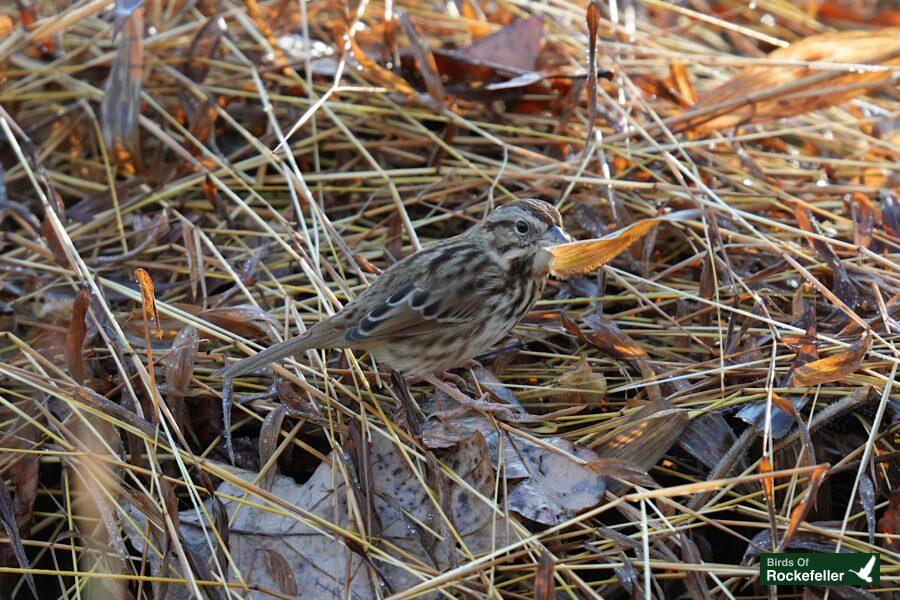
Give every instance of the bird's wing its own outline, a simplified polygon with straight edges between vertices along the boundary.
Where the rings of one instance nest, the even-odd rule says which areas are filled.
[[[354,323],[348,323],[344,338],[347,342],[360,344],[371,341],[386,340],[431,333],[443,329],[448,325],[471,322],[477,320],[479,311],[484,309],[484,296],[476,290],[468,294],[464,293],[459,282],[449,282],[429,289],[419,283],[409,282],[366,313]]]

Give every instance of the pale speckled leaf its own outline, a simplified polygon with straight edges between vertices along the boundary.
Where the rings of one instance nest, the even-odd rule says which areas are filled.
[[[261,510],[247,504],[240,505],[229,497],[244,498],[246,490],[226,481],[216,490],[232,522],[229,537],[229,550],[244,578],[259,589],[278,590],[299,589],[304,597],[348,598],[358,600],[377,597],[363,560],[342,541],[285,514],[283,509]],[[423,540],[410,525],[411,520],[427,524],[437,510],[395,446],[380,435],[373,435],[369,451],[374,475],[373,506],[382,523],[382,542],[372,541],[387,553],[394,546],[415,557],[427,568],[449,569],[455,544],[434,544],[430,552],[423,548]],[[438,458],[471,487],[466,487],[448,480],[452,521],[468,550],[476,555],[490,551],[493,543],[499,547],[516,541],[508,524],[479,498],[478,493],[489,498],[493,495],[494,477],[483,437],[476,432]],[[335,468],[323,462],[307,482],[299,484],[289,477],[275,476],[270,493],[293,505],[316,514],[342,528],[355,529],[348,521],[347,488],[337,464],[338,456],[334,452],[329,457]],[[419,576],[378,559],[375,553],[368,554],[393,592],[401,591],[428,577],[424,572]],[[190,543],[204,543],[194,510],[180,513],[182,539]],[[229,469],[248,483],[257,476],[253,472]],[[169,599],[186,598],[186,588],[171,588]],[[134,530],[129,536],[139,551],[144,547],[140,537]],[[141,528],[147,522],[132,506],[131,513]],[[266,505],[265,499],[250,495],[246,501]],[[248,597],[259,599],[272,597],[255,590]],[[283,557],[285,561],[272,562],[272,555]]]

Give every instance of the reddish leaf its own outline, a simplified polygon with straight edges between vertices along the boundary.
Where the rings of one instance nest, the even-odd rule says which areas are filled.
[[[540,17],[532,17],[516,21],[488,36],[478,40],[468,47],[459,50],[459,54],[465,57],[490,64],[499,65],[521,71],[530,71],[534,69],[539,55],[544,43],[543,23]]]
[[[555,600],[555,588],[554,581],[555,563],[551,554],[545,549],[543,549],[535,575],[534,590],[534,600]]]
[[[77,384],[83,384],[85,377],[85,367],[83,353],[83,346],[87,330],[86,319],[90,295],[88,289],[81,289],[77,295],[73,304],[72,313],[66,338],[66,356],[70,374]]]

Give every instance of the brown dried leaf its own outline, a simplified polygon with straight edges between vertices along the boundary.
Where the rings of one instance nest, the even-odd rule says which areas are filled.
[[[786,547],[813,505],[819,488],[828,470],[827,465],[822,465],[811,472],[808,487],[800,503],[792,510],[788,525],[778,547],[777,551],[781,552]]]
[[[680,436],[688,421],[688,413],[683,410],[665,408],[660,410],[658,404],[652,404],[638,412],[633,420],[618,427],[592,444],[600,457],[620,458],[647,470],[651,469],[665,455]]]
[[[625,459],[607,456],[601,457],[588,463],[587,466],[596,472],[606,477],[612,477],[649,488],[660,488],[659,484],[648,474],[646,468]]]
[[[829,357],[817,360],[799,367],[795,371],[791,379],[791,385],[798,386],[813,386],[838,381],[856,372],[860,368],[863,358],[868,350],[871,340],[869,336],[865,336],[859,341]]]
[[[173,341],[168,358],[165,374],[165,379],[168,395],[168,401],[179,427],[183,427],[187,423],[184,405],[184,398],[189,387],[199,346],[199,336],[196,328],[189,326],[184,328],[178,333]]]
[[[854,231],[855,243],[860,246],[867,248],[871,247],[874,224],[875,224],[875,210],[874,205],[869,198],[859,193],[854,193],[852,199],[855,208],[854,215]]]
[[[859,302],[859,295],[846,269],[829,244],[815,236],[809,235],[804,237],[814,250],[816,258],[826,263],[833,273],[833,279],[832,290],[835,295],[851,308],[855,308]],[[798,205],[794,207],[799,228],[808,233],[819,233],[819,227],[809,211]]]
[[[866,92],[872,88],[891,83],[891,72],[882,69],[841,71],[815,70],[801,66],[755,65],[746,68],[716,89],[702,97],[695,107],[696,111],[723,104],[722,109],[697,119],[697,129],[701,131],[725,129],[741,124],[760,122],[801,114],[839,104]],[[769,61],[841,63],[892,66],[900,64],[900,28],[893,27],[877,30],[832,32],[809,37],[774,51],[767,56]],[[811,89],[819,89],[822,93],[810,93]]]
[[[564,277],[588,273],[609,262],[636,242],[658,224],[663,219],[657,218],[652,218],[638,221],[600,239],[584,240],[553,246],[546,249],[552,254],[551,273],[558,277]]]
[[[224,18],[216,16],[207,20],[206,24],[199,31],[184,54],[185,62],[183,70],[184,75],[196,83],[203,83],[209,71],[209,61],[215,53],[227,28]]]
[[[66,337],[66,357],[70,374],[74,381],[80,385],[84,383],[85,375],[85,366],[83,352],[83,347],[87,330],[86,316],[89,305],[90,292],[86,289],[81,289],[77,295],[73,304],[72,313]]]
[[[555,562],[552,555],[545,549],[543,549],[535,575],[534,590],[534,600],[555,600],[555,594],[554,576],[555,568]]]
[[[399,18],[408,37],[410,47],[429,95],[438,105],[443,105],[446,97],[445,89],[432,52],[408,18],[405,13],[399,12]]]
[[[775,506],[774,501],[774,478],[770,476],[762,478],[762,483],[766,501],[769,506]],[[764,474],[768,474],[773,472],[772,461],[767,457],[762,457],[759,462],[759,471]]]
[[[201,312],[198,316],[228,330],[240,335],[247,336],[262,334],[268,335],[269,329],[266,324],[278,326],[279,322],[261,308],[253,306],[236,306],[211,309]]]
[[[287,406],[283,405],[279,405],[265,417],[259,435],[259,451],[260,469],[272,458],[277,448],[280,432],[287,410]],[[268,469],[259,484],[261,488],[270,491],[277,472],[277,464],[273,464]]]
[[[470,46],[460,49],[458,53],[462,56],[478,61],[507,67],[521,71],[532,71],[535,67],[539,55],[544,43],[543,23],[540,17],[536,16],[515,21],[490,35],[476,41]]]
[[[139,122],[142,85],[144,70],[143,18],[142,10],[138,9],[130,13],[125,20],[123,34],[119,41],[118,50],[105,86],[100,109],[100,123],[104,141],[113,159],[129,174],[133,174],[141,168],[141,155]]]

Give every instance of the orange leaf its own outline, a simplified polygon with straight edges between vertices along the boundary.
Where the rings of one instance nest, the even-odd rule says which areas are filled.
[[[158,336],[162,338],[162,332],[160,326],[160,321],[155,302],[155,294],[153,282],[148,272],[142,268],[135,269],[135,275],[141,288],[143,311],[148,315],[155,325],[157,330]]]
[[[774,484],[773,477],[765,477],[762,481],[767,503],[772,506],[774,506]],[[761,473],[771,473],[773,470],[772,464],[770,458],[764,457],[760,459],[759,469]]]
[[[701,131],[720,130],[743,124],[767,121],[801,114],[839,104],[865,93],[871,88],[891,84],[892,71],[882,69],[830,69],[813,69],[803,66],[765,64],[746,67],[729,80],[701,98],[692,112],[698,113],[693,120],[686,112],[687,121]],[[854,65],[878,65],[885,67],[900,64],[900,28],[890,27],[877,30],[836,32],[812,36],[776,50],[767,56],[768,61],[848,63]]]
[[[675,221],[697,215],[697,211],[688,210],[672,213],[666,216],[649,218],[637,221],[622,229],[598,239],[584,240],[553,246],[546,249],[552,254],[551,273],[556,276],[563,277],[588,273],[607,263],[626,250],[661,221]]]
[[[798,386],[813,386],[838,381],[854,373],[860,368],[862,360],[869,347],[871,341],[868,335],[840,352],[829,357],[817,360],[799,367],[795,371],[791,379],[791,385]]]

